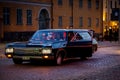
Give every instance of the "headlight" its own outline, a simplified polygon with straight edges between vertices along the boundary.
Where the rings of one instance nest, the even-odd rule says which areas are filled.
[[[6,50],[6,53],[13,53],[14,51],[14,49],[12,48],[6,48],[5,52]]]
[[[52,50],[50,49],[43,49],[42,52],[42,54],[51,54]]]

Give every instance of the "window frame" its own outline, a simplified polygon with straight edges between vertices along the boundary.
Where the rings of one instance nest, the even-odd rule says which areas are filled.
[[[88,0],[88,7],[89,9],[92,8],[92,4],[91,0]]]
[[[83,0],[79,0],[79,8],[82,8],[83,6]]]
[[[59,16],[58,19],[58,27],[61,28],[62,28],[63,24],[62,20],[63,22],[62,17],[63,16]]]
[[[10,25],[10,8],[8,7],[3,7],[3,24],[6,25]]]
[[[88,17],[88,27],[91,27],[92,20],[91,17]]]
[[[99,0],[96,0],[96,9],[99,9],[99,4],[100,4]]]
[[[27,24],[28,25],[32,25],[32,10],[31,9],[27,9],[26,12],[27,17],[26,15],[27,22],[26,20]]]
[[[96,27],[99,27],[99,18],[96,18]]]
[[[79,17],[79,27],[83,27],[83,17]]]
[[[22,25],[23,23],[23,12],[21,8],[17,8],[16,13],[17,17],[17,21],[16,19],[17,22],[17,25]]]
[[[63,1],[62,0],[58,0],[58,5],[63,5]]]

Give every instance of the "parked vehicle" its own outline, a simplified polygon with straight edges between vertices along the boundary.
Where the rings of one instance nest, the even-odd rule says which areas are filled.
[[[42,61],[40,60],[53,60],[57,65],[61,65],[64,59],[74,57],[78,57],[82,58],[91,57],[93,53],[93,49],[92,38],[89,32],[89,30],[83,29],[47,29],[43,30],[37,30],[28,42],[17,42],[9,43],[6,45],[5,54],[8,58],[12,58],[14,63],[16,64],[20,64],[24,61],[28,61],[37,60],[40,62]]]

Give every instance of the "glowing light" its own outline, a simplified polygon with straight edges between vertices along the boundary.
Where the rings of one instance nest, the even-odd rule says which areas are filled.
[[[7,57],[10,58],[13,56],[10,54],[8,54]]]
[[[48,58],[48,56],[44,56],[44,58]]]
[[[104,11],[103,16],[103,21],[107,20],[106,19],[106,13]]]

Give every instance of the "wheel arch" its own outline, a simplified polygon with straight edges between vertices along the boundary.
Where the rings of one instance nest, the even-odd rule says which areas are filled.
[[[67,54],[66,50],[62,48],[60,49],[58,49],[56,54],[56,58],[59,54],[62,54],[62,57],[65,58]]]

